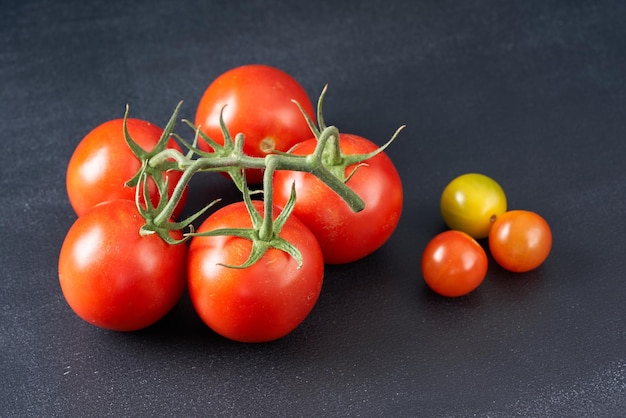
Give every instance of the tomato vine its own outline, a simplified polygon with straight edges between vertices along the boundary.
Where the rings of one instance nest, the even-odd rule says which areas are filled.
[[[259,260],[268,249],[275,248],[286,252],[300,263],[302,259],[298,249],[277,235],[292,211],[296,200],[295,188],[292,187],[290,198],[277,218],[273,218],[272,178],[276,170],[286,170],[307,172],[317,177],[342,198],[352,211],[357,212],[364,210],[365,203],[346,183],[366,161],[384,151],[395,139],[404,126],[399,127],[388,141],[371,153],[345,155],[341,154],[339,130],[334,126],[326,126],[323,115],[322,106],[327,87],[320,94],[317,105],[317,125],[307,114],[297,101],[293,101],[299,108],[317,142],[314,152],[306,155],[297,155],[286,152],[270,153],[263,157],[252,156],[244,153],[244,133],[237,133],[233,138],[220,115],[220,126],[224,140],[222,145],[202,132],[199,127],[186,120],[182,121],[195,132],[192,142],[173,132],[181,105],[177,105],[169,120],[157,145],[150,151],[146,151],[136,144],[124,123],[124,137],[131,150],[141,162],[141,167],[132,179],[127,182],[127,186],[136,186],[136,205],[145,222],[140,231],[141,235],[156,234],[168,243],[174,245],[182,243],[194,236],[232,235],[251,240],[253,244],[249,257],[243,265],[233,267],[245,268]],[[252,229],[220,229],[199,234],[194,231],[192,223],[217,202],[213,201],[200,210],[181,221],[173,220],[173,214],[192,177],[197,173],[206,171],[227,173],[240,190],[252,221]],[[262,190],[263,196],[263,214],[254,207],[244,173],[246,169],[264,169]],[[168,179],[163,175],[169,171],[178,171],[182,173],[172,193],[168,196]],[[157,186],[160,198],[155,206],[147,197],[148,183],[151,179]],[[177,138],[188,151],[184,152],[166,147],[171,137]],[[170,231],[185,230],[181,239],[173,239]],[[209,152],[201,149],[199,140],[209,147]],[[127,106],[123,121],[128,119],[129,109]],[[355,166],[353,170],[346,175],[347,166]]]

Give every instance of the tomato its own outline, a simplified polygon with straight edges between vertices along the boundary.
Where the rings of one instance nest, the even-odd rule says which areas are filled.
[[[341,264],[355,261],[372,253],[382,246],[391,236],[399,221],[403,203],[403,191],[400,177],[391,159],[384,153],[380,153],[367,161],[346,183],[366,203],[363,211],[355,212],[333,191],[316,177],[309,173],[283,170],[276,171],[274,175],[273,188],[274,203],[281,206],[287,202],[294,182],[296,190],[296,202],[293,214],[305,224],[313,232],[321,246],[327,264]],[[355,154],[368,153],[378,149],[377,145],[365,138],[350,134],[340,134],[340,147],[343,154]],[[291,152],[296,155],[311,154],[317,143],[317,139],[311,139],[298,144]],[[346,177],[353,171],[354,166],[347,166],[345,172]]]
[[[66,175],[66,186],[70,202],[78,217],[95,205],[104,201],[120,199],[135,200],[135,187],[128,187],[124,184],[133,177],[141,167],[141,163],[132,152],[125,140],[123,132],[123,118],[106,122],[98,126],[86,135],[77,146],[68,164]],[[133,140],[144,149],[149,151],[155,146],[163,132],[161,128],[144,120],[129,118],[127,122],[128,131]],[[168,179],[168,192],[171,193],[182,173],[177,171],[172,171],[164,174]],[[154,182],[150,180],[149,185],[150,200],[155,206],[158,202],[158,191]],[[184,208],[185,192],[174,214],[178,214]],[[174,148],[180,151],[180,147],[171,139],[168,147]]]
[[[549,225],[544,218],[532,211],[520,210],[512,210],[498,217],[491,228],[488,240],[490,251],[496,262],[504,268],[513,272],[525,272],[535,269],[545,261],[551,251],[552,241],[552,234]]]
[[[252,266],[245,268],[225,267],[242,265],[248,258],[252,245],[249,239],[230,236],[194,236],[191,241],[188,260],[188,288],[193,305],[202,320],[213,330],[224,337],[241,342],[266,342],[283,337],[296,328],[308,315],[314,307],[321,291],[323,278],[323,258],[318,244],[311,232],[292,215],[280,231],[280,236],[297,247],[303,256],[303,265],[298,269],[298,262],[288,254],[272,247]],[[197,233],[224,228],[250,228],[251,221],[244,203],[238,202],[224,207],[211,215],[198,228]],[[260,211],[262,203],[256,201],[255,205]]]
[[[78,316],[89,323],[102,328],[119,331],[133,331],[149,326],[163,317],[177,302],[186,287],[186,245],[168,245],[156,235],[140,236],[139,229],[144,222],[132,200],[113,200],[96,205],[78,218],[67,233],[60,252],[58,269],[61,288],[66,301]],[[173,233],[174,238],[179,239],[183,236],[179,233]]]
[[[454,230],[448,230],[437,235],[429,242],[423,252],[421,266],[424,280],[433,291],[443,296],[450,297],[457,297],[465,295],[476,289],[483,281],[486,275],[488,267],[488,259],[486,253],[479,243],[469,235],[463,232]]]
[[[445,187],[440,200],[440,208],[443,219],[450,229],[459,230],[467,233],[477,239],[487,237],[491,226],[495,219],[507,210],[507,201],[504,191],[498,183],[486,175],[475,173],[467,173],[454,179]]]
[[[206,89],[198,105],[195,118],[195,124],[214,141],[220,144],[224,143],[223,135],[220,126],[219,118],[222,111],[225,124],[232,136],[242,132],[245,136],[244,153],[251,156],[261,157],[274,151],[287,151],[295,144],[311,137],[312,133],[301,111],[291,100],[296,100],[311,118],[314,119],[314,110],[310,99],[303,87],[290,75],[276,68],[265,65],[245,65],[230,70],[217,77]],[[247,182],[256,185],[262,181],[262,170],[247,170]],[[205,141],[200,140],[199,145],[203,150],[210,150]]]

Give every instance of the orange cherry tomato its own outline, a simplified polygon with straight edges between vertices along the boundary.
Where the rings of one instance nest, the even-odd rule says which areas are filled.
[[[550,227],[543,217],[533,212],[524,210],[513,210],[506,213],[497,218],[491,228],[488,240],[491,253],[496,262],[505,269],[514,272],[526,272],[534,269],[543,263],[550,253],[552,244],[552,235]]]

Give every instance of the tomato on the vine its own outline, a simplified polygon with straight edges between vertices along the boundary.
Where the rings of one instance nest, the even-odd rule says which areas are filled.
[[[496,262],[505,269],[514,272],[525,272],[535,269],[545,261],[551,251],[552,241],[552,235],[550,227],[546,220],[535,212],[524,210],[512,210],[498,217],[491,228],[488,240],[490,251]]]
[[[385,153],[381,152],[363,163],[346,183],[365,203],[365,208],[359,212],[353,212],[347,204],[332,190],[315,176],[309,173],[284,170],[275,171],[273,185],[274,203],[281,206],[289,200],[292,185],[295,181],[296,202],[293,214],[305,224],[313,232],[321,246],[325,262],[329,264],[340,264],[352,262],[367,256],[379,248],[390,238],[400,219],[403,203],[403,190],[400,176],[391,160]],[[357,135],[341,133],[338,138],[342,153],[346,155],[371,153],[379,147],[369,140]],[[295,155],[304,155],[312,153],[318,143],[314,137],[295,146],[291,153]],[[345,168],[345,176],[349,176],[355,168],[354,164]]]
[[[455,178],[445,187],[440,200],[440,208],[443,219],[450,229],[463,231],[478,239],[487,237],[491,226],[495,219],[507,210],[507,201],[504,191],[496,181],[486,175],[475,173],[467,173]]]
[[[469,293],[477,288],[483,281],[486,275],[488,267],[488,259],[485,251],[478,242],[466,233],[454,230],[448,230],[437,235],[428,243],[423,252],[421,265],[423,277],[426,283],[434,292],[447,297],[458,297]]]
[[[158,321],[173,308],[183,293],[186,283],[186,245],[169,245],[155,235],[141,236],[138,232],[144,221],[132,200],[113,200],[96,205],[78,218],[67,233],[60,252],[58,269],[61,288],[66,301],[78,316],[89,323],[102,328],[119,331],[132,331],[144,328]],[[173,238],[180,239],[183,235],[180,231],[171,233]]]
[[[297,247],[302,255],[302,267],[290,254],[272,247],[254,264],[245,268],[232,268],[244,264],[251,252],[252,242],[248,239],[235,236],[194,236],[189,247],[188,266],[188,288],[193,305],[199,316],[212,330],[229,339],[241,342],[265,342],[281,338],[295,329],[310,313],[317,301],[322,287],[324,265],[321,250],[312,233],[295,216],[290,216],[280,231],[280,237]],[[198,229],[197,233],[225,228],[250,228],[252,223],[244,202],[236,202],[220,209],[208,217]],[[260,210],[263,202],[254,201],[254,205]]]
[[[233,137],[238,133],[244,133],[244,151],[247,155],[259,157],[275,151],[287,151],[295,144],[311,137],[311,131],[301,111],[291,100],[296,100],[311,118],[314,119],[314,111],[310,98],[304,89],[292,76],[281,70],[267,65],[244,65],[225,72],[215,79],[205,91],[198,105],[194,123],[210,138],[220,144],[224,143],[220,122],[220,114],[223,110],[223,118],[228,131]],[[246,170],[248,184],[259,184],[262,180],[262,170]],[[209,150],[208,145],[203,141],[199,141],[200,149]]]
[[[128,187],[125,183],[133,177],[141,167],[141,163],[131,150],[125,140],[123,130],[123,118],[105,122],[95,128],[86,135],[77,146],[68,164],[66,175],[66,184],[69,200],[76,214],[80,216],[92,207],[102,202],[119,199],[135,200],[135,187]],[[157,143],[163,133],[163,129],[149,122],[139,119],[127,118],[127,126],[130,136],[141,147],[147,151],[152,150]],[[168,171],[164,175],[168,180],[168,192],[170,196],[182,174],[178,171]],[[158,204],[159,193],[155,183],[151,180],[149,184],[149,193],[152,204]],[[182,211],[186,196],[185,192],[173,215],[178,215]],[[180,150],[174,139],[170,139],[167,147]]]

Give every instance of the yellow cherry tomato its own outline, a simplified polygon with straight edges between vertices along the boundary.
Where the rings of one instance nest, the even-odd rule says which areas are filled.
[[[467,173],[456,178],[448,184],[441,195],[440,204],[441,213],[445,222],[450,229],[462,231],[477,239],[487,237],[491,226],[497,217],[505,213],[507,209],[507,201],[504,191],[498,183],[486,175],[475,173]]]

